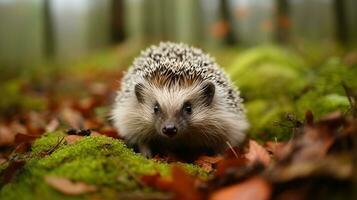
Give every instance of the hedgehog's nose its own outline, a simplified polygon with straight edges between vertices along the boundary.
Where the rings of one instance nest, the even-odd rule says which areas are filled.
[[[170,137],[172,137],[176,135],[177,133],[177,129],[175,125],[176,124],[171,123],[169,124],[167,124],[163,127],[162,132],[166,135]]]

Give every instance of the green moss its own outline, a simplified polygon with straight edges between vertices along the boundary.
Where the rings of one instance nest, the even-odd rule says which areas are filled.
[[[342,81],[352,88],[357,88],[357,66],[346,66],[339,57],[332,57],[320,65],[310,64],[296,54],[286,49],[275,46],[265,46],[251,49],[239,55],[228,69],[233,81],[239,86],[243,99],[244,97],[248,117],[251,124],[250,135],[259,140],[289,139],[292,131],[286,127],[277,125],[285,122],[284,116],[289,113],[303,119],[307,110],[311,110],[317,119],[331,112],[338,110],[344,112],[348,110],[349,104],[342,86]]]
[[[302,60],[295,55],[284,49],[273,46],[267,46],[251,49],[238,56],[228,70],[232,78],[237,84],[241,90],[245,98],[249,100],[259,98],[271,98],[272,94],[277,95],[295,96],[300,91],[304,88],[308,81],[307,77],[304,77],[307,70]]]
[[[121,140],[114,139],[102,136],[88,136],[73,144],[69,145],[62,142],[50,155],[46,155],[60,141],[64,134],[60,132],[48,133],[34,143],[32,148],[31,157],[27,162],[24,168],[20,171],[12,182],[4,186],[0,192],[0,199],[46,199],[50,198],[53,199],[72,198],[54,190],[44,183],[43,177],[47,175],[54,175],[68,178],[71,180],[84,182],[98,186],[99,190],[96,195],[102,196],[108,195],[108,191],[114,194],[123,191],[144,191],[149,192],[153,190],[149,188],[142,188],[135,179],[145,174],[159,173],[164,176],[170,176],[170,164],[157,162],[151,159],[147,159],[127,148]],[[189,173],[202,175],[202,177],[207,176],[199,167],[180,163]],[[85,198],[89,196],[85,195],[74,198]],[[106,195],[101,191],[106,190]]]

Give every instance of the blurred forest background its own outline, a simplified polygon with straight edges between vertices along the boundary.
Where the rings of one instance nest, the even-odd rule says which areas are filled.
[[[162,40],[179,41],[202,47],[208,50],[223,47],[238,45],[242,47],[252,46],[267,43],[274,43],[298,45],[309,43],[324,45],[330,49],[337,44],[353,48],[357,42],[357,14],[355,10],[357,2],[353,0],[213,0],[80,0],[73,1],[69,0],[0,0],[0,63],[1,69],[35,65],[49,60],[59,62],[77,60],[95,51],[107,48],[129,40],[139,42],[153,42]]]
[[[66,95],[77,105],[78,98],[87,101],[91,85],[100,82],[109,92],[105,95],[106,102],[101,104],[103,118],[113,100],[114,91],[118,89],[121,75],[141,50],[160,41],[184,42],[198,47],[214,56],[219,64],[224,67],[240,89],[245,100],[249,118],[252,124],[251,135],[262,134],[271,139],[288,139],[292,133],[283,129],[291,126],[282,124],[287,115],[301,119],[307,110],[312,110],[317,118],[333,111],[349,112],[350,102],[341,83],[352,88],[357,87],[357,66],[357,11],[357,1],[353,0],[158,0],[20,0],[0,0],[0,88],[2,95],[8,97],[0,99],[0,109],[3,120],[8,120],[24,112],[33,111],[41,111],[60,107],[55,113],[63,107],[59,104]]]

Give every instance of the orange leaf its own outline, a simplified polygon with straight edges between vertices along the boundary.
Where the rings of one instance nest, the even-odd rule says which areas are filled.
[[[235,199],[244,200],[268,200],[271,194],[271,187],[269,183],[264,179],[260,177],[253,177],[241,183],[240,183],[221,189],[213,193],[209,199],[212,200],[237,200]]]

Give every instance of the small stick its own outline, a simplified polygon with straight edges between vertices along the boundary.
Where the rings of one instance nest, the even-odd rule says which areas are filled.
[[[236,152],[232,146],[229,142],[230,141],[226,141],[226,142],[230,149],[232,151],[236,158],[239,158],[238,154]]]
[[[44,154],[46,155],[50,155],[52,153],[57,149],[64,139],[66,137],[62,137],[61,139],[57,141],[56,145],[54,145],[51,149],[47,150]]]

